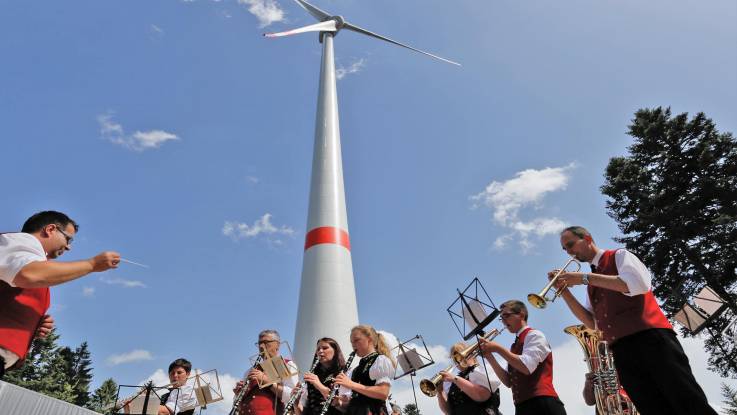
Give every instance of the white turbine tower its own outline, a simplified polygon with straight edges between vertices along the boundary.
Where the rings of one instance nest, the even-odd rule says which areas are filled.
[[[320,22],[285,32],[266,34],[267,37],[279,37],[308,32],[320,32],[320,40],[323,44],[316,122],[311,184],[297,322],[295,333],[294,356],[300,368],[310,367],[317,339],[324,337],[331,337],[337,340],[346,353],[351,350],[349,339],[349,330],[358,323],[358,316],[349,238],[343,178],[336,83],[333,47],[333,38],[342,29],[346,29],[395,44],[455,65],[460,64],[414,48],[356,26],[344,20],[342,16],[333,16],[303,0],[294,0]]]

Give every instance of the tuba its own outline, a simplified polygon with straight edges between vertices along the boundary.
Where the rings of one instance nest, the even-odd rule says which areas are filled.
[[[620,385],[614,364],[614,360],[606,341],[602,340],[600,331],[589,329],[582,325],[573,325],[565,328],[564,332],[573,336],[577,339],[583,350],[589,370],[594,374],[594,394],[598,413],[602,415],[639,415],[633,404]]]

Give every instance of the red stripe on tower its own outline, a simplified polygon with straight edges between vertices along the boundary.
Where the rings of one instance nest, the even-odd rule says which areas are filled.
[[[350,251],[350,245],[349,236],[347,232],[336,227],[320,227],[313,229],[306,234],[304,251],[308,250],[312,246],[320,244],[337,244],[344,247]]]

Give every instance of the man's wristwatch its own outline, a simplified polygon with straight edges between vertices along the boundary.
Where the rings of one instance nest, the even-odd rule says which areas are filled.
[[[582,284],[585,285],[589,285],[589,274],[587,273],[583,273],[582,278]]]

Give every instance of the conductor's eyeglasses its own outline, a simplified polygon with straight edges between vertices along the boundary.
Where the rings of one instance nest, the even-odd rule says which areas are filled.
[[[69,245],[73,242],[74,238],[68,234],[63,230],[61,225],[57,224],[55,224],[55,226],[60,233],[65,237],[67,245]]]

